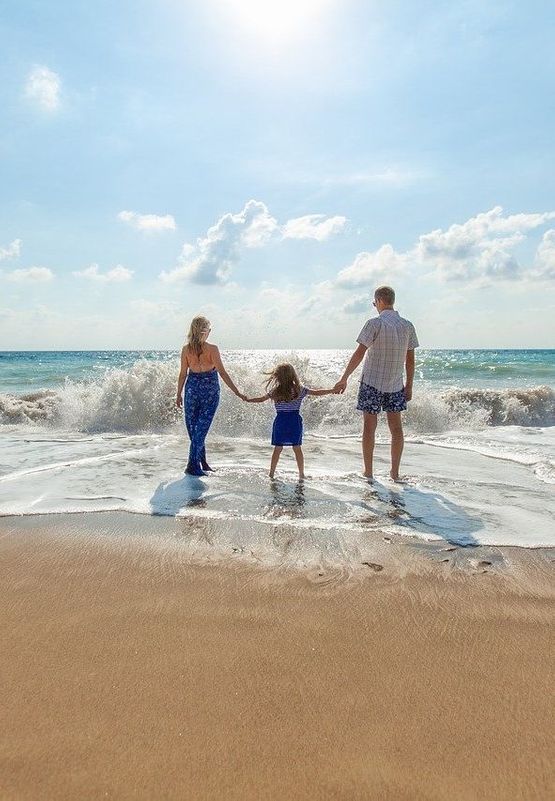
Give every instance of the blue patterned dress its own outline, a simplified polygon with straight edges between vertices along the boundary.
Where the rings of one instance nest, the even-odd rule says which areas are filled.
[[[198,372],[189,371],[185,385],[183,406],[185,422],[190,439],[190,445],[189,458],[186,472],[192,475],[204,475],[203,467],[207,468],[206,457],[205,440],[218,405],[220,396],[220,389],[217,370],[213,369],[208,371]]]

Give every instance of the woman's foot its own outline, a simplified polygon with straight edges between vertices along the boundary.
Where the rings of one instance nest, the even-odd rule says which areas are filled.
[[[198,467],[193,466],[189,463],[186,468],[184,472],[188,475],[199,477],[205,476],[207,474]]]
[[[202,461],[201,464],[202,470],[208,472],[214,472],[216,471],[212,468],[210,466],[206,461]]]

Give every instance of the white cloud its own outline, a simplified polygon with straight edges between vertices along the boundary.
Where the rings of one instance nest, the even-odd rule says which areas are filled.
[[[326,217],[324,214],[311,214],[289,220],[282,228],[282,233],[284,238],[300,239],[309,238],[323,241],[340,232],[344,227],[347,221],[347,217],[341,216]]]
[[[105,273],[100,274],[98,264],[92,264],[82,271],[74,271],[72,275],[98,283],[120,283],[125,282],[131,279],[134,271],[130,270],[122,265],[118,265]]]
[[[406,268],[409,254],[396,252],[390,243],[382,245],[378,250],[372,252],[362,252],[357,255],[351,264],[339,272],[337,278],[337,285],[347,288],[354,288],[365,287],[378,281],[385,281],[399,275]]]
[[[453,224],[447,230],[436,229],[419,237],[414,246],[405,251],[396,251],[391,244],[384,244],[375,251],[359,253],[350,265],[339,271],[335,284],[346,289],[371,286],[377,283],[391,283],[418,270],[421,274],[427,271],[445,281],[458,281],[474,285],[503,280],[518,280],[530,277],[554,278],[555,272],[552,267],[555,247],[555,237],[547,231],[538,250],[534,269],[527,268],[520,263],[514,252],[518,245],[526,241],[531,231],[555,218],[555,212],[504,215],[502,208],[498,206],[486,212],[481,213],[461,224]]]
[[[7,280],[18,283],[42,283],[51,281],[54,277],[54,273],[49,268],[41,267],[33,267],[25,269],[18,269],[8,273],[6,275]]]
[[[118,213],[117,218],[122,221],[127,223],[134,228],[141,231],[152,232],[157,232],[167,230],[176,230],[176,224],[173,215],[140,214],[132,211],[124,210]]]
[[[21,244],[21,239],[17,239],[13,241],[8,246],[4,247],[0,247],[0,261],[6,259],[15,259],[20,256]]]
[[[198,238],[195,245],[185,244],[180,259],[180,264],[176,269],[161,273],[160,278],[167,282],[185,279],[198,284],[223,284],[228,283],[233,265],[238,261],[241,246],[250,248],[261,247],[269,241],[278,229],[277,222],[269,213],[265,204],[259,201],[249,200],[242,211],[237,214],[226,213],[209,229],[204,237]]]
[[[287,238],[308,238],[323,241],[342,229],[346,222],[346,218],[338,216],[328,218],[324,215],[316,214],[293,219],[280,226],[263,202],[249,199],[240,213],[226,213],[209,229],[204,237],[199,237],[195,244],[186,243],[183,247],[178,266],[172,270],[162,272],[159,277],[166,282],[188,280],[194,283],[210,285],[215,284],[224,285],[229,283],[233,266],[239,261],[242,248],[260,248],[271,242]]]
[[[360,314],[366,312],[370,312],[372,308],[370,295],[366,294],[352,299],[344,303],[342,307],[342,311],[347,314]]]
[[[25,86],[25,95],[42,109],[48,112],[54,112],[60,107],[61,103],[60,93],[61,89],[61,81],[59,75],[45,66],[37,65],[29,72]]]
[[[551,229],[544,233],[544,234],[536,252],[534,267],[531,271],[531,277],[543,280],[555,279],[555,230]]]
[[[438,229],[420,236],[415,250],[418,261],[436,267],[446,280],[469,280],[479,278],[497,278],[514,279],[520,277],[522,269],[512,252],[516,246],[526,239],[526,233],[555,217],[555,212],[519,214],[504,216],[502,207],[498,206],[487,212],[476,215],[462,224],[454,224],[445,231]]]

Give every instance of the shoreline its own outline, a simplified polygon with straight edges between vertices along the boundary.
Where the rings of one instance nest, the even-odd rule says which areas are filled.
[[[426,543],[375,544],[383,568],[348,576],[255,567],[239,557],[224,565],[190,560],[174,518],[139,518],[131,514],[98,513],[66,516],[0,519],[0,552],[6,578],[2,600],[0,669],[7,689],[0,730],[0,789],[3,799],[191,799],[378,799],[382,801],[549,799],[551,786],[549,697],[554,599],[552,587],[553,553],[479,546],[479,561],[491,550],[492,562],[484,574],[464,547],[460,562],[449,566]],[[502,550],[503,561],[493,561],[493,550]]]

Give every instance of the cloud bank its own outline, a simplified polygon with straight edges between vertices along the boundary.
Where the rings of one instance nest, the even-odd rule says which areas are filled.
[[[260,248],[272,241],[280,241],[284,239],[314,239],[322,242],[342,230],[347,221],[345,217],[327,217],[321,214],[314,214],[292,219],[281,226],[271,214],[263,202],[250,199],[239,213],[226,213],[210,228],[203,237],[199,237],[194,245],[187,243],[183,247],[178,266],[171,270],[162,272],[159,277],[166,282],[186,280],[199,284],[212,285],[223,285],[229,283],[234,265],[239,261],[242,249]]]
[[[152,232],[158,232],[168,230],[176,230],[175,218],[171,215],[141,214],[128,210],[124,210],[118,213],[117,218],[139,231]]]
[[[92,264],[82,271],[74,271],[73,275],[79,278],[83,278],[90,281],[101,284],[112,283],[122,283],[130,280],[133,275],[133,271],[119,264],[114,268],[104,273],[100,273],[98,264]]]

